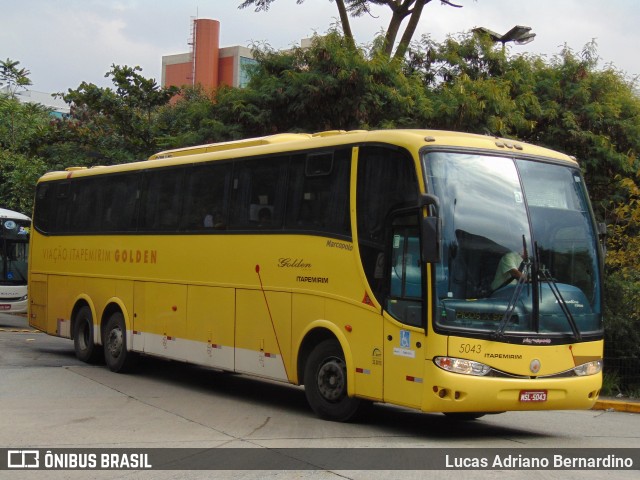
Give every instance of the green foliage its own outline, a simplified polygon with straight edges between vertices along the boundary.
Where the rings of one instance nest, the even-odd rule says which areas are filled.
[[[50,110],[40,105],[31,103],[20,103],[16,96],[17,89],[31,85],[27,70],[18,68],[19,62],[8,59],[0,63],[0,80],[9,86],[6,94],[0,94],[0,206],[30,214],[36,179],[46,171],[45,161],[35,154],[50,125]]]
[[[640,388],[640,281],[637,271],[635,281],[618,272],[613,272],[607,276],[605,284],[606,289],[605,294],[606,301],[605,316],[605,371],[617,376],[617,386],[624,394],[634,389]]]
[[[640,111],[640,99],[635,92],[635,85],[618,72],[610,68],[600,70],[596,68],[595,44],[588,44],[579,56],[567,48],[549,65],[543,66],[537,75],[538,81],[534,91],[539,99],[542,110],[535,129],[528,135],[523,135],[524,139],[540,143],[569,153],[580,159],[597,212],[602,219],[605,215],[604,207],[611,195],[616,193],[618,186],[614,179],[616,174],[629,175],[638,169],[637,154],[640,148],[640,123],[638,115]]]
[[[214,112],[223,123],[240,125],[242,135],[258,135],[289,131],[317,131],[334,129],[385,128],[396,126],[416,126],[424,124],[425,112],[429,111],[425,92],[418,78],[404,75],[400,64],[375,54],[369,59],[364,51],[348,48],[343,37],[334,31],[323,37],[315,37],[309,49],[296,48],[287,52],[275,52],[268,49],[254,49],[254,56],[258,61],[247,89],[222,89],[217,94]]]
[[[631,283],[640,283],[640,186],[635,182],[640,179],[640,171],[636,174],[636,178],[617,176],[620,187],[619,191],[624,193],[623,200],[612,201],[609,216],[612,220],[608,227],[608,246],[607,265],[609,272],[618,274],[622,278]],[[637,299],[636,319],[640,326],[640,299]]]
[[[473,35],[465,35],[457,39],[450,37],[441,45],[436,45],[427,38],[419,45],[410,51],[408,65],[412,70],[420,72],[425,86],[435,108],[430,124],[443,129],[461,130],[503,136],[513,136],[516,131],[530,131],[535,123],[528,110],[537,106],[537,99],[528,88],[527,77],[531,77],[531,65],[527,60],[520,58],[513,65],[507,58],[504,51],[495,48],[490,40]]]
[[[0,150],[0,203],[3,207],[30,215],[32,210],[32,201],[35,191],[36,180],[46,171],[46,165],[43,159],[36,157],[1,149]]]
[[[4,95],[0,95],[0,148],[7,149],[16,152],[26,152],[33,153],[37,148],[40,142],[40,138],[44,135],[50,124],[50,109],[38,104],[30,103],[21,103],[14,97]]]
[[[113,79],[114,89],[84,83],[62,96],[73,106],[71,119],[52,120],[45,109],[20,104],[9,95],[0,97],[0,204],[29,212],[34,180],[44,171],[74,166],[120,163],[143,158],[158,150],[285,132],[405,127],[452,129],[508,137],[543,145],[577,156],[584,172],[598,218],[608,224],[609,234],[606,267],[606,356],[626,359],[627,364],[640,361],[640,190],[640,100],[635,83],[610,66],[600,69],[594,43],[577,53],[566,48],[550,59],[538,56],[514,55],[482,36],[465,34],[437,43],[425,38],[413,43],[401,60],[390,58],[386,31],[367,48],[356,48],[349,37],[334,31],[314,38],[310,48],[276,52],[264,46],[253,49],[257,62],[247,89],[222,87],[212,93],[191,87],[175,97],[176,89],[160,89],[153,80],[142,78],[139,68],[113,66],[106,76]],[[0,63],[0,74],[15,87],[28,84],[28,72],[9,60]],[[629,377],[617,368],[619,385],[630,385]],[[265,9],[273,0],[244,3]],[[352,7],[358,2],[340,2],[343,6]]]
[[[111,77],[115,89],[98,87],[96,85],[84,82],[75,90],[69,89],[62,97],[72,108],[72,118],[69,122],[70,138],[63,139],[83,146],[78,153],[84,153],[83,165],[119,163],[145,157],[157,150],[154,132],[154,117],[159,107],[167,104],[178,91],[175,87],[160,88],[153,79],[147,79],[140,75],[140,67],[114,66],[104,77]]]
[[[23,68],[18,68],[20,61],[12,61],[10,58],[4,61],[0,61],[0,84],[6,84],[8,88],[8,93],[9,97],[14,98],[17,90],[31,85],[32,83],[28,76],[30,72]]]
[[[603,381],[601,391],[601,395],[606,396],[615,396],[622,393],[620,386],[621,384],[621,378],[620,374],[616,371],[606,371],[603,375]]]
[[[184,90],[178,100],[173,104],[168,104],[159,109],[155,129],[158,135],[157,140],[159,146],[163,149],[169,149],[217,142],[241,138],[240,127],[234,122],[224,123],[216,112],[216,98],[229,94],[240,94],[239,90],[222,87],[213,96],[200,87],[192,87]]]

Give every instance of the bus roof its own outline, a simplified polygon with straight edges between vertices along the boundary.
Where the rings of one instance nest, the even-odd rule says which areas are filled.
[[[30,221],[31,219],[27,216],[18,212],[17,212],[2,208],[0,208],[0,218],[5,218],[15,220],[23,220]]]
[[[99,168],[100,173],[128,171],[211,160],[228,159],[282,153],[290,151],[327,148],[342,145],[369,143],[391,144],[401,146],[415,154],[424,147],[452,147],[476,149],[503,153],[507,151],[515,154],[545,157],[556,160],[576,163],[575,159],[560,152],[514,140],[484,135],[440,130],[376,130],[370,131],[360,130],[350,131],[338,130],[314,133],[288,133],[167,150],[155,154],[144,161]],[[98,168],[71,167],[64,172],[51,172],[42,177],[47,180],[96,174]]]

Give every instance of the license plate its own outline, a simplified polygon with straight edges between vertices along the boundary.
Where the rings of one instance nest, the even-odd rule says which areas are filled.
[[[520,391],[520,402],[547,402],[547,390],[537,390],[535,391]]]
[[[0,310],[9,310],[11,309],[11,305],[6,304],[2,304],[1,306],[0,304]]]

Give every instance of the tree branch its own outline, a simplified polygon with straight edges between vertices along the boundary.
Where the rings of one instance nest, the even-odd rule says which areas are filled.
[[[457,8],[461,8],[464,6],[460,5],[454,4],[451,2],[447,0],[441,0],[441,3],[446,4],[453,7]]]
[[[406,53],[412,38],[419,22],[424,6],[432,0],[416,0],[415,5],[411,13],[411,16],[406,28],[394,55],[394,58],[403,58]]]
[[[348,44],[350,48],[355,49],[355,41],[351,30],[348,12],[344,2],[344,0],[335,0],[338,8],[340,19],[342,25],[343,33]]]
[[[390,57],[402,22],[406,16],[410,15],[410,7],[417,0],[403,0],[401,4],[399,1],[387,0],[387,4],[392,10],[393,14],[388,26],[386,35],[385,37],[384,52],[387,57]],[[425,0],[418,0],[419,2]]]

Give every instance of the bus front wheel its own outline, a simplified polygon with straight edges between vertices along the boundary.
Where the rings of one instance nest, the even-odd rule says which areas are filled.
[[[103,338],[105,362],[112,372],[126,372],[132,368],[135,354],[127,350],[126,343],[126,328],[123,316],[121,312],[115,312],[109,317],[104,330],[104,340]]]
[[[73,330],[74,346],[76,357],[80,360],[87,363],[95,363],[99,361],[101,352],[99,348],[95,345],[93,332],[94,332],[93,318],[90,307],[85,305],[79,309],[75,317]]]
[[[340,344],[334,340],[325,340],[317,345],[312,351],[307,360],[304,375],[305,392],[307,400],[311,407],[318,416],[324,419],[336,421],[347,421],[351,419],[357,414],[362,400],[347,396],[347,375],[346,364]]]

